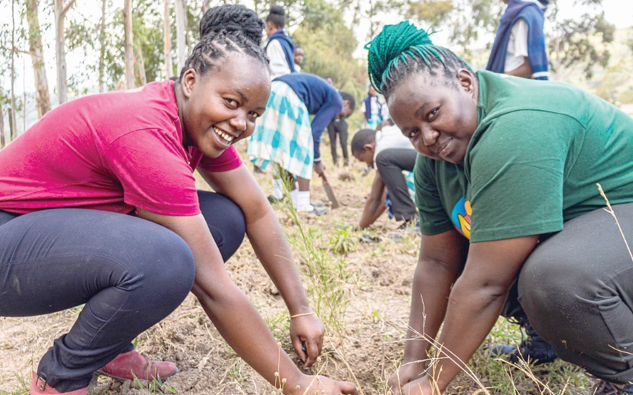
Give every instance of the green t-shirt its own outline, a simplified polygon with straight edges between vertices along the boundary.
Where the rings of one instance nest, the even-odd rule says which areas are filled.
[[[565,83],[529,80],[481,71],[478,75],[479,84],[478,125],[467,150],[463,167],[418,156],[415,171],[416,200],[420,213],[421,229],[424,234],[438,234],[455,227],[473,242],[487,241],[562,231],[563,222],[606,205],[595,184],[600,182],[612,205],[633,202],[633,119],[604,100]]]

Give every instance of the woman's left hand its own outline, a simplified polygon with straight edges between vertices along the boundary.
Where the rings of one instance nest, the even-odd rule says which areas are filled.
[[[315,314],[311,314],[290,319],[290,333],[292,342],[296,352],[300,359],[305,361],[305,368],[311,367],[321,353],[322,349],[324,331],[324,327],[322,323]],[[304,342],[307,353],[303,351],[303,344]]]
[[[441,391],[431,382],[429,377],[430,376],[426,375],[421,378],[410,382],[402,387],[400,394],[403,395],[441,395]]]

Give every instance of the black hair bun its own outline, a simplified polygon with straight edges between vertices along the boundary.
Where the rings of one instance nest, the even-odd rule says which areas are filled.
[[[283,6],[277,5],[271,5],[270,10],[270,14],[274,14],[282,16],[285,16],[285,8],[284,10]]]
[[[208,9],[200,20],[200,39],[211,33],[234,33],[238,32],[242,33],[255,44],[260,45],[265,25],[264,23],[255,12],[242,5],[236,4],[226,4]]]

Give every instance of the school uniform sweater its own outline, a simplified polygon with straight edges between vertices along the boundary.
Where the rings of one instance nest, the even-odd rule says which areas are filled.
[[[321,160],[320,155],[320,140],[322,132],[326,129],[327,125],[341,112],[343,105],[342,99],[339,93],[324,79],[313,74],[307,73],[291,73],[277,78],[273,81],[281,81],[290,86],[300,99],[306,106],[310,115],[314,115],[311,125],[312,129],[314,146],[314,161],[317,162]]]

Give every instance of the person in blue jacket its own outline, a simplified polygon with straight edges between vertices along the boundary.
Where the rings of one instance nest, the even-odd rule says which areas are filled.
[[[310,203],[310,193],[309,186],[313,168],[317,174],[326,180],[325,167],[321,160],[320,149],[320,140],[322,133],[333,119],[338,116],[343,118],[350,116],[355,107],[355,98],[345,91],[338,91],[322,78],[310,73],[292,73],[276,78],[271,85],[271,93],[266,110],[249,141],[248,153],[254,164],[265,171],[271,163],[276,163],[282,171],[288,173],[292,188],[291,197],[295,208],[299,211],[313,212],[314,208]],[[273,181],[273,192],[272,199],[279,199],[283,197],[280,178]],[[295,177],[298,185],[298,190],[293,181]]]
[[[266,26],[265,30],[268,36],[268,40],[264,48],[266,54],[270,61],[271,79],[287,74],[296,72],[294,58],[295,46],[291,38],[284,31],[286,20],[284,7],[277,5],[271,5],[269,14],[266,18]]]
[[[546,48],[544,32],[544,13],[551,0],[502,0],[508,5],[500,21],[489,59],[486,69],[490,71],[539,80],[547,80],[549,76],[549,65]]]

